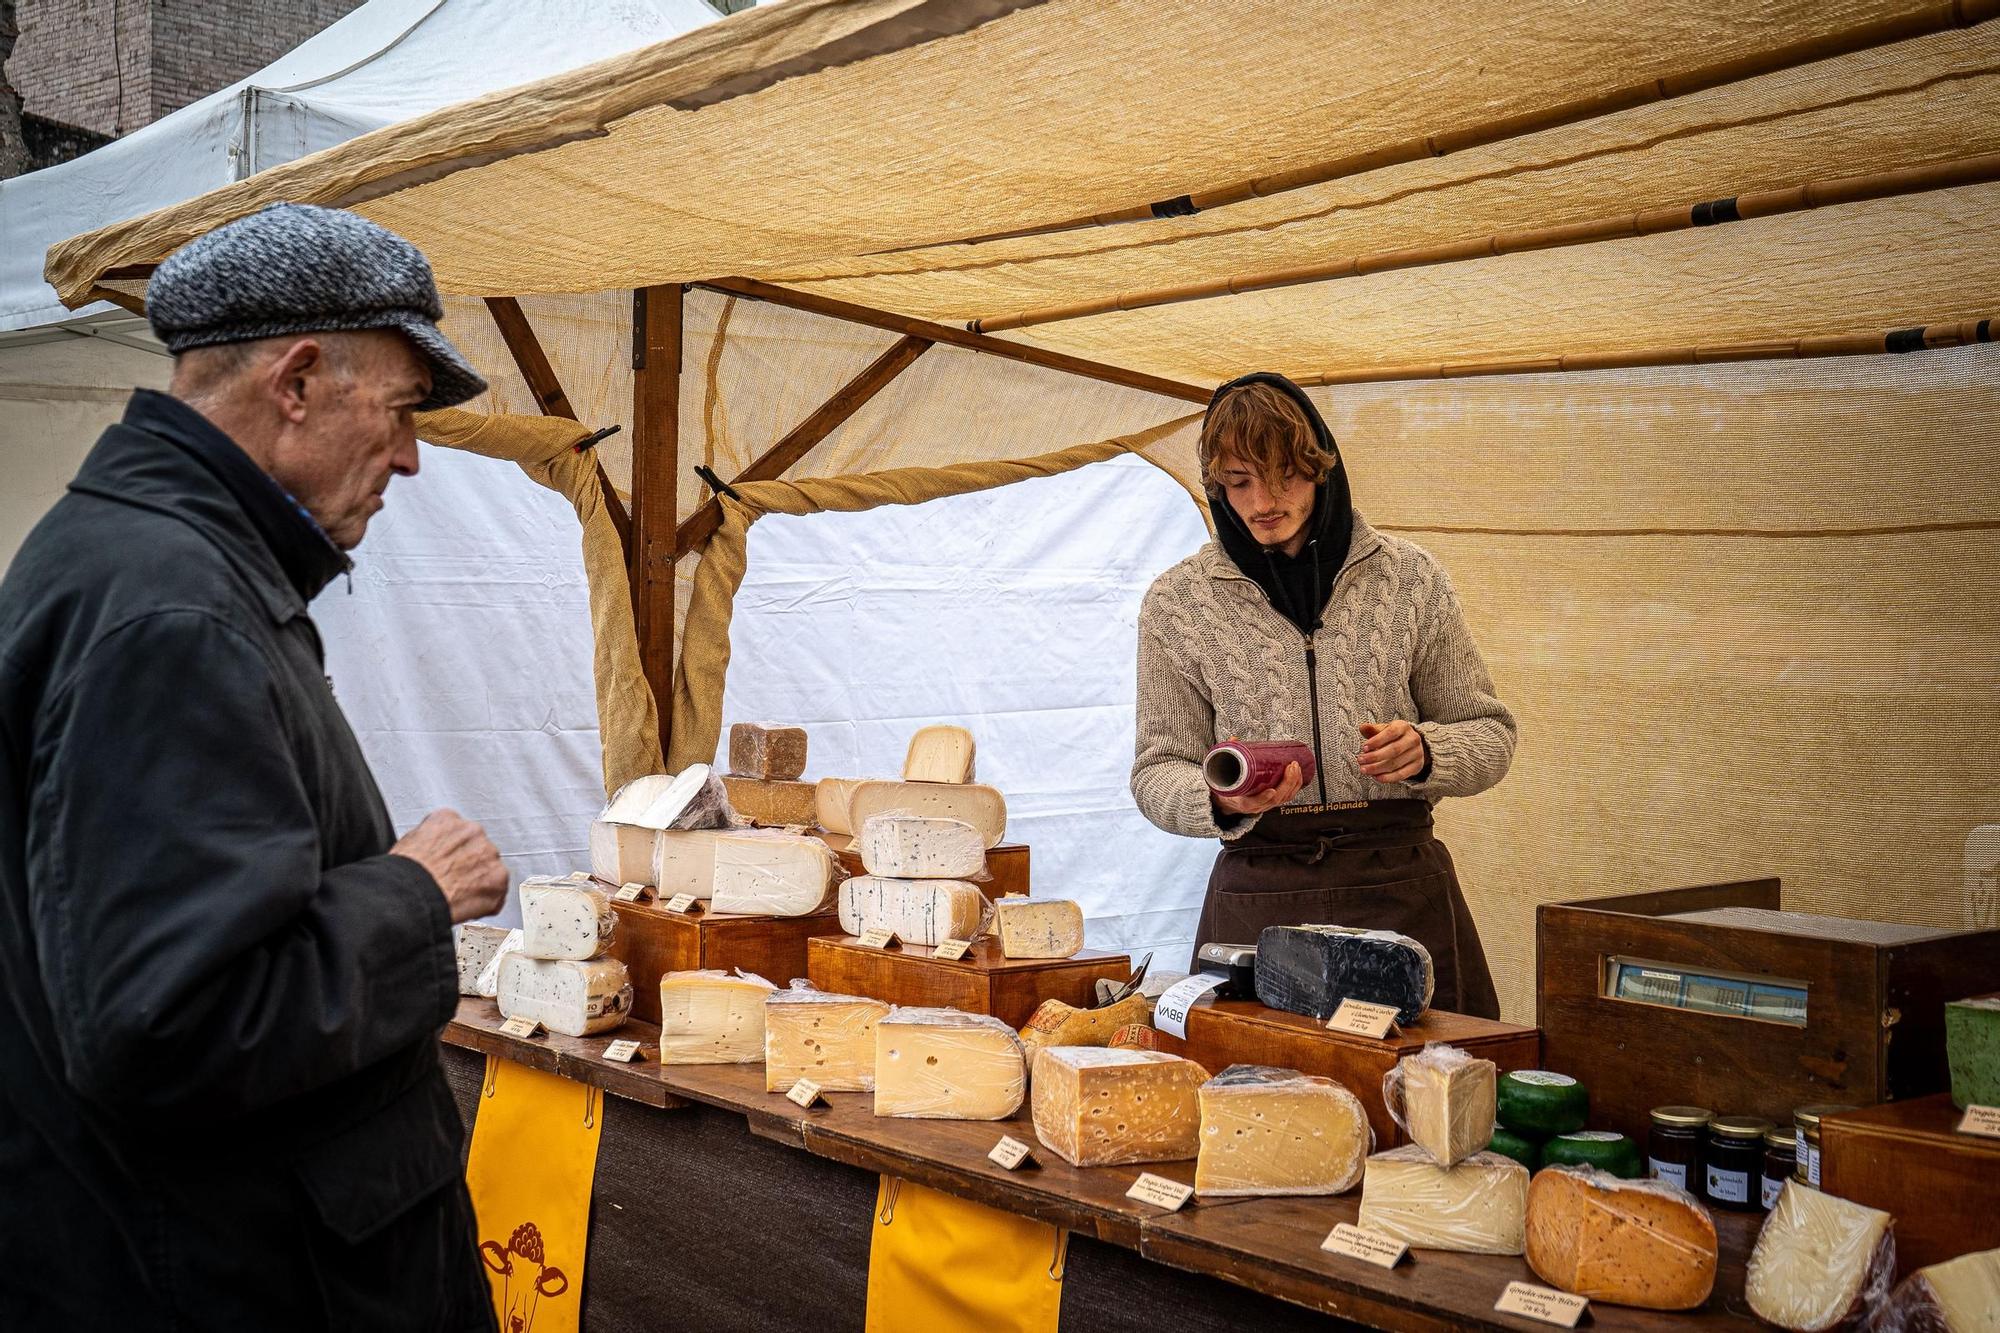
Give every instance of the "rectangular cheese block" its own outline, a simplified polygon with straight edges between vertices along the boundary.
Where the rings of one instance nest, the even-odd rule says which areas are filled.
[[[542,1024],[551,1032],[575,1038],[613,1030],[625,1021],[631,1010],[633,993],[624,962],[606,957],[586,961],[535,959],[517,951],[502,957],[496,997],[501,1014],[508,1019],[525,1018]]]
[[[1787,1181],[1761,1229],[1748,1264],[1745,1294],[1752,1311],[1765,1321],[1797,1333],[1863,1329],[1887,1299],[1896,1268],[1890,1214],[1828,1195],[1794,1181]]]
[[[860,831],[872,816],[891,813],[956,819],[969,824],[979,831],[986,848],[998,845],[1003,839],[1007,820],[1005,797],[995,788],[977,783],[953,784],[892,781],[863,781],[852,788],[847,797],[845,816],[850,832]]]
[[[853,835],[854,827],[849,815],[849,805],[852,793],[869,780],[856,778],[830,778],[819,779],[815,785],[815,810],[819,827],[831,833],[847,836]]]
[[[1972,1253],[1918,1270],[1896,1287],[1873,1327],[1873,1333],[1995,1333],[2000,1330],[2000,1248]]]
[[[1084,941],[1084,920],[1080,905],[1072,901],[1009,897],[994,902],[995,928],[1001,941],[1003,956],[1010,959],[1061,959],[1073,956],[1082,949]]]
[[[1400,1024],[1414,1023],[1430,1005],[1434,986],[1433,963],[1426,949],[1417,941],[1391,932],[1363,930],[1328,925],[1268,926],[1259,935],[1254,977],[1258,1000],[1270,1007],[1321,1019],[1329,1018],[1344,998],[1395,1006]]]
[[[767,1092],[787,1092],[800,1078],[809,1079],[826,1091],[871,1091],[875,1088],[876,1028],[893,1008],[887,1003],[870,998],[795,988],[775,992],[766,1001],[764,1054]]]
[[[1305,1075],[1293,1070],[1234,1064],[1205,1083],[1198,1092],[1201,1131],[1195,1182],[1197,1194],[1210,1197],[1341,1194],[1358,1184],[1373,1140],[1365,1109],[1353,1093],[1334,1079]]]
[[[766,723],[736,723],[730,728],[729,765],[731,776],[787,782],[797,780],[805,770],[807,757],[807,734],[803,728]]]
[[[480,995],[479,980],[485,974],[512,933],[508,928],[474,923],[454,926],[454,946],[458,977],[458,993],[462,995]]]
[[[752,825],[762,827],[804,829],[816,825],[816,784],[794,781],[770,781],[740,777],[725,777],[722,781],[733,810]]]
[[[816,912],[827,903],[836,864],[831,850],[817,838],[803,835],[768,834],[754,837],[734,834],[719,838],[714,845],[714,873],[710,910],[720,913],[800,916]]]
[[[776,988],[767,980],[754,974],[742,975],[720,970],[666,972],[661,979],[660,1059],[662,1064],[724,1064],[760,1062],[765,1056],[765,1004]]]
[[[963,879],[984,873],[986,865],[986,844],[978,829],[959,819],[882,813],[866,819],[856,840],[864,866],[870,875],[904,879]]]
[[[583,960],[601,956],[609,950],[615,935],[617,920],[610,893],[590,881],[529,879],[519,889],[523,936],[522,951],[533,958]]]
[[[1529,1171],[1517,1162],[1495,1153],[1481,1152],[1452,1167],[1439,1166],[1423,1148],[1412,1144],[1367,1158],[1358,1221],[1361,1228],[1375,1230],[1414,1247],[1487,1254],[1516,1255],[1523,1253]]]
[[[686,892],[698,899],[707,900],[712,896],[715,876],[715,848],[722,838],[786,837],[783,831],[751,828],[692,830],[662,830],[654,835],[653,859],[649,882],[656,886],[659,899],[664,900]]]
[[[1383,1081],[1384,1099],[1393,1116],[1412,1141],[1426,1149],[1440,1165],[1450,1166],[1484,1149],[1492,1139],[1495,1122],[1497,1067],[1491,1060],[1477,1059],[1450,1045],[1432,1044],[1417,1054],[1403,1057]]]
[[[1197,1154],[1200,1124],[1197,1090],[1206,1079],[1206,1070],[1182,1057],[1153,1052],[1092,1047],[1045,1047],[1033,1054],[1033,1124],[1042,1144],[1074,1166],[1085,1167],[1190,1159]]]
[[[588,844],[592,874],[603,881],[621,886],[628,883],[653,884],[656,830],[633,825],[597,820],[589,827]]]
[[[1012,1028],[993,1016],[940,1008],[898,1008],[876,1025],[874,1112],[877,1116],[973,1120],[1004,1120],[1020,1109],[1028,1085],[1025,1051]]]
[[[1946,1004],[1945,1022],[1950,1088],[1954,1104],[1961,1110],[1969,1105],[2000,1106],[2000,995],[1984,995]]]
[[[1054,998],[1043,1001],[1020,1032],[1022,1041],[1031,1052],[1044,1047],[1086,1047],[1111,1045],[1113,1036],[1122,1028],[1135,1024],[1149,1029],[1154,1002],[1144,994],[1135,993],[1112,1004],[1090,1009],[1081,1008]]]
[[[1687,1192],[1662,1181],[1625,1180],[1589,1167],[1551,1166],[1534,1175],[1529,1188],[1525,1243],[1527,1263],[1545,1283],[1595,1301],[1657,1310],[1688,1310],[1705,1304],[1713,1287],[1719,1259],[1716,1229],[1708,1211]]]
[[[961,881],[887,879],[871,875],[851,878],[841,884],[838,895],[840,928],[856,937],[875,929],[887,928],[906,944],[934,946],[948,939],[973,940],[980,931],[987,903],[978,886]]]
[[[973,735],[966,728],[950,725],[935,725],[920,729],[913,735],[907,751],[902,777],[907,781],[968,784],[974,779],[976,747]]]

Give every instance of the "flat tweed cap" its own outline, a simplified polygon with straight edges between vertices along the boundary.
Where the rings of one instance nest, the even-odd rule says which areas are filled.
[[[179,249],[157,267],[146,292],[146,313],[156,335],[173,351],[274,337],[336,331],[395,330],[404,334],[431,368],[433,388],[418,410],[455,406],[486,390],[487,383],[435,326],[443,310],[428,261],[411,242],[349,211],[281,202],[215,229]]]

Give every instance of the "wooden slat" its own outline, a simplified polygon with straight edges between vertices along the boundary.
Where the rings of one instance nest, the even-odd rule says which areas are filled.
[[[495,1000],[461,996],[456,1016],[447,1025],[441,1039],[451,1045],[504,1058],[656,1108],[675,1108],[685,1104],[662,1081],[658,1056],[658,1029],[652,1025],[629,1021],[610,1033],[577,1039],[550,1033],[534,1039],[519,1039],[498,1031],[503,1021]],[[641,1060],[628,1064],[604,1060],[603,1053],[614,1040],[629,1039],[641,1041]]]
[[[670,743],[674,650],[674,565],[678,501],[677,491],[683,290],[677,283],[635,290],[633,345],[634,440],[631,484],[633,528],[628,565],[641,664],[657,704],[663,753]]]

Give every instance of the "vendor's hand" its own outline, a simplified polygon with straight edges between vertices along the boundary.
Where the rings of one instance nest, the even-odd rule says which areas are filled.
[[[1365,776],[1379,783],[1398,783],[1414,777],[1424,769],[1425,749],[1421,734],[1409,721],[1397,720],[1386,724],[1362,723],[1359,728],[1363,741],[1359,754],[1359,770]]]
[[[427,868],[442,890],[454,925],[495,914],[505,903],[509,887],[509,874],[496,848],[478,824],[449,809],[434,811],[390,848],[391,853],[412,859]]]
[[[1296,761],[1287,766],[1277,786],[1261,792],[1232,797],[1212,794],[1213,803],[1221,810],[1235,815],[1256,816],[1285,804],[1295,797],[1304,784],[1302,769]]]

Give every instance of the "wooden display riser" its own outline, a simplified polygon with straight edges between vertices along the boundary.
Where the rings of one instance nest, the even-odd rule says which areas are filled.
[[[1030,895],[1030,849],[1026,844],[1003,843],[989,849],[986,854],[986,872],[991,879],[977,883],[987,898],[992,899],[1011,894]],[[852,836],[820,831],[817,835],[833,849],[846,876],[855,877],[867,874]]]
[[[625,961],[634,990],[633,1013],[641,1021],[656,1024],[660,1021],[660,979],[666,972],[702,969],[740,969],[763,977],[781,988],[807,975],[807,941],[814,936],[842,934],[837,914],[830,910],[802,917],[782,917],[712,914],[703,909],[692,913],[669,912],[657,902],[628,903],[613,901],[619,920],[609,955]]]
[[[869,948],[847,935],[811,939],[807,952],[807,976],[822,991],[866,996],[903,1006],[949,1007],[996,1016],[1016,1029],[1025,1025],[1044,999],[1055,999],[1087,1009],[1095,1004],[1095,982],[1103,977],[1122,984],[1130,979],[1130,959],[1124,955],[1085,950],[1067,959],[1006,959],[997,939],[989,937],[976,942],[962,960],[932,958],[929,947]]]
[[[1994,1192],[2000,1189],[2000,1140],[1956,1132],[1964,1113],[1953,1105],[1949,1092],[1827,1116],[1821,1123],[1821,1182],[1828,1193],[1889,1212],[1896,1218],[1896,1256],[1899,1276],[1962,1254],[2000,1247],[2000,1212],[1993,1208]]]

